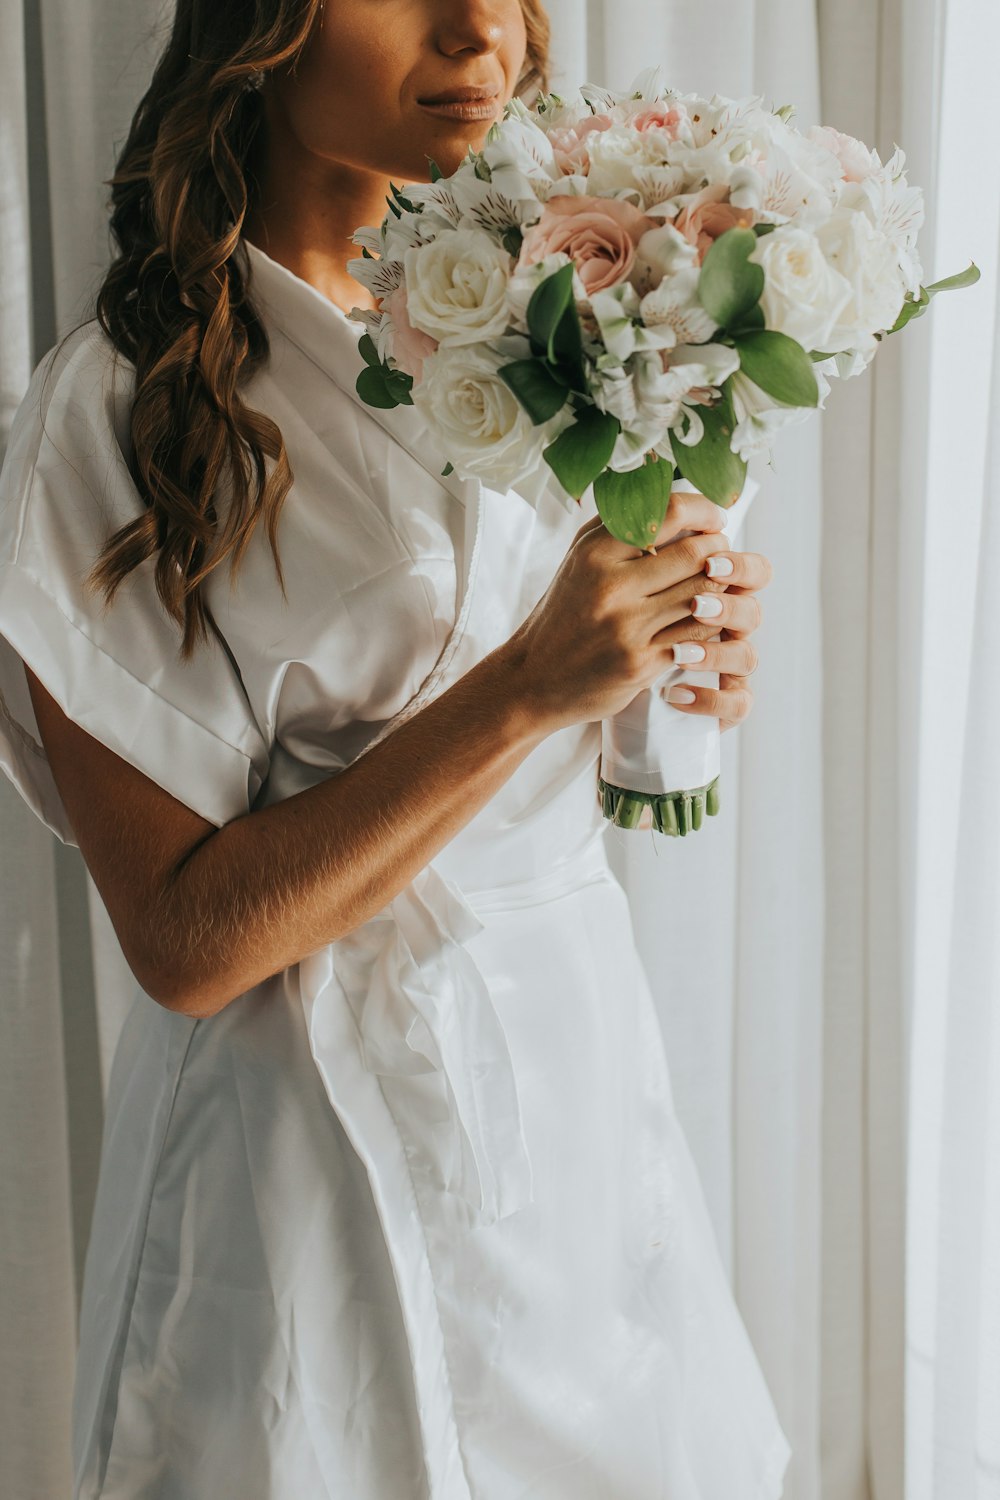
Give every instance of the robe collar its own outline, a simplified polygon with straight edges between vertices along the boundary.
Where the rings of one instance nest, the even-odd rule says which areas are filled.
[[[467,507],[474,501],[479,482],[441,473],[448,461],[417,407],[401,405],[390,410],[368,406],[357,392],[356,381],[365,364],[357,346],[366,329],[306,281],[246,239],[240,239],[249,265],[248,291],[268,326],[276,327],[365,412],[410,453],[448,492]]]

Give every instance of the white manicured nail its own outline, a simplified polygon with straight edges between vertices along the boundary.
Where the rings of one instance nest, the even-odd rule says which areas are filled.
[[[690,689],[678,686],[674,686],[669,690],[668,697],[668,701],[672,703],[683,704],[688,704],[694,702],[696,697],[695,693]]]
[[[706,655],[705,648],[700,644],[693,642],[674,644],[673,649],[674,661],[678,663],[691,663],[703,660]]]
[[[723,610],[723,600],[715,594],[708,593],[695,596],[693,613],[695,617],[700,618],[715,617],[721,614]]]
[[[733,560],[721,555],[711,555],[707,561],[706,570],[708,576],[715,577],[729,575],[733,573]]]

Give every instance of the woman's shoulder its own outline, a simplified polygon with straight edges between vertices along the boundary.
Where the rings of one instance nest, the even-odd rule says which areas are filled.
[[[71,462],[84,451],[105,445],[121,446],[127,433],[129,404],[134,381],[134,366],[114,345],[96,317],[78,326],[47,351],[37,364],[13,420],[4,467],[5,477],[34,464],[44,441]]]

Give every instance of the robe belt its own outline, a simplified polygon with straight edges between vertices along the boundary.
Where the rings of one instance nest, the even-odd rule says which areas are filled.
[[[447,1190],[462,1197],[476,1223],[493,1223],[533,1202],[531,1165],[523,1128],[517,1083],[505,1032],[488,985],[465,944],[485,926],[478,914],[533,905],[609,877],[601,826],[590,841],[570,859],[534,876],[503,885],[464,892],[430,863],[382,911],[331,945],[333,966],[355,1014],[366,1069],[389,1082],[436,1073],[444,1083],[445,1109],[442,1114],[440,1092],[391,1083],[386,1102],[399,1106],[407,1120],[396,1119],[418,1152],[434,1142],[447,1142],[443,1151],[433,1146]]]

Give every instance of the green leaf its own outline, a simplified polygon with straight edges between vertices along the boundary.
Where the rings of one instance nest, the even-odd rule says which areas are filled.
[[[543,456],[569,494],[579,500],[587,487],[605,468],[613,450],[620,430],[620,423],[617,418],[593,406],[579,412],[576,421],[543,450]]]
[[[833,353],[815,350],[810,352],[809,357],[812,362],[820,362],[834,357]]]
[[[682,476],[695,486],[697,490],[716,503],[726,507],[736,499],[743,489],[747,465],[729,446],[736,423],[727,379],[722,386],[722,399],[715,407],[699,406],[698,411],[704,426],[704,435],[697,445],[689,446],[677,441],[672,443],[675,462]]]
[[[975,284],[980,278],[980,271],[973,261],[965,270],[926,287],[921,287],[919,295],[915,298],[908,292],[896,321],[886,332],[891,334],[899,331],[915,318],[923,315],[930,303],[932,297],[940,291],[958,289]]]
[[[441,472],[441,477],[446,477],[454,472],[454,465],[449,461]]]
[[[574,263],[570,261],[542,281],[535,289],[528,303],[527,320],[530,334],[545,349],[550,362],[556,363],[555,335],[557,328],[564,314],[573,301],[573,281]]]
[[[497,372],[528,413],[534,425],[539,425],[554,416],[564,405],[568,394],[565,384],[561,383],[540,360],[529,358],[509,363],[499,368]]]
[[[390,391],[380,370],[367,365],[357,377],[356,390],[364,402],[373,407],[390,409],[402,403]]]
[[[773,330],[763,330],[744,334],[733,342],[740,356],[741,368],[746,375],[776,400],[791,406],[816,407],[820,394],[809,356],[798,342],[786,335]]]
[[[718,237],[709,248],[702,264],[697,289],[699,299],[706,310],[721,327],[725,328],[743,321],[750,310],[759,300],[764,287],[764,268],[746,259],[756,246],[757,237],[751,229],[734,227]]]
[[[384,373],[384,381],[387,391],[394,399],[396,404],[412,405],[413,401],[410,393],[413,382],[412,377],[405,372],[397,369],[386,369]]]
[[[515,258],[519,257],[523,239],[523,233],[520,227],[515,225],[504,230],[501,236],[501,242],[510,255]]]
[[[441,170],[433,159],[426,157],[429,167],[430,179],[432,183],[440,180],[443,175]]]
[[[759,237],[765,235],[774,231],[777,226],[773,223],[765,222],[760,222],[752,226],[753,233]]]
[[[390,189],[398,205],[404,210],[410,213],[416,213],[422,210],[415,207],[411,201],[403,195],[399,188],[390,181]]]
[[[594,495],[598,511],[607,530],[620,541],[642,547],[650,546],[662,525],[669,501],[674,468],[668,461],[647,459],[640,468],[621,473],[607,469],[594,480]]]
[[[741,334],[758,330],[765,329],[765,319],[763,310],[758,301],[742,318],[739,327],[732,329],[732,339],[737,339]]]
[[[358,347],[366,364],[380,371],[384,368],[373,340],[370,334],[366,333],[359,339]]]
[[[932,284],[923,289],[929,297],[940,291],[962,288],[977,283],[981,274],[974,262],[970,262],[970,266],[962,271]]]

